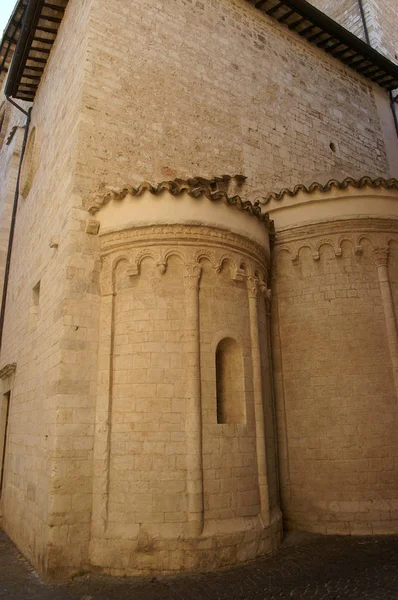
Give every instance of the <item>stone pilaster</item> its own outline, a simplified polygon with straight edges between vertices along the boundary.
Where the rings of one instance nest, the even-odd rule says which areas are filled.
[[[109,259],[104,261],[101,281],[102,293],[100,311],[100,317],[101,327],[98,360],[99,364],[95,429],[94,458],[94,477],[92,515],[92,540],[105,535],[108,521],[109,475],[109,466],[111,451],[112,405],[112,391],[113,383],[112,378],[114,310],[115,294],[112,278],[112,263]]]
[[[188,537],[196,537],[202,534],[204,522],[203,479],[202,450],[202,422],[201,397],[200,348],[199,290],[200,286],[201,268],[198,264],[187,264],[184,282],[186,294],[186,351],[187,389],[186,398],[187,402],[186,413],[187,455],[188,522]]]
[[[382,247],[376,247],[373,251],[373,256],[377,269],[381,295],[385,318],[387,337],[389,347],[394,379],[395,387],[398,397],[398,330],[393,297],[390,283],[388,267],[389,255],[389,249],[386,245]]]
[[[259,282],[257,277],[247,276],[247,286],[249,302],[250,326],[250,330],[252,349],[253,387],[255,415],[257,467],[260,498],[261,516],[264,525],[267,526],[270,522],[270,514],[268,480],[265,437],[263,400],[262,387],[262,376],[258,319],[258,300]]]

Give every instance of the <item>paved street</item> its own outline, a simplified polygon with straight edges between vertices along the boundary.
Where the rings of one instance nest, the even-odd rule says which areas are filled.
[[[289,535],[280,551],[270,557],[259,559],[243,566],[215,573],[153,579],[113,579],[108,577],[82,576],[66,583],[54,585],[44,584],[7,538],[0,530],[0,598],[10,600],[192,600],[200,599],[219,600],[297,600],[301,599],[332,600],[398,600],[398,537],[356,538],[310,536],[295,534]]]

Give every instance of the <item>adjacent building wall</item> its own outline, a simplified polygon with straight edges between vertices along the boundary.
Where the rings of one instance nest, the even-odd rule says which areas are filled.
[[[394,62],[398,61],[397,47],[398,39],[397,27],[398,17],[398,6],[394,0],[363,0],[362,4],[370,45],[382,54]],[[391,173],[393,177],[398,177],[398,134],[394,120],[388,93],[375,84],[373,90],[378,111]],[[311,3],[351,32],[366,41],[364,22],[362,17],[358,0],[312,0]]]
[[[394,62],[398,61],[397,45],[398,37],[396,25],[398,18],[398,7],[395,0],[362,0],[363,9],[371,46],[376,49],[382,54]],[[344,27],[365,41],[366,39],[363,21],[361,14],[359,0],[311,0],[311,4],[335,20]]]
[[[310,0],[310,3],[360,38],[366,41],[365,31],[358,0]]]
[[[397,3],[393,0],[365,0],[364,4],[365,14],[371,45],[381,53],[394,62],[398,62],[398,53],[397,48],[398,38],[398,34],[396,25],[398,20],[398,8]]]
[[[6,531],[33,564],[43,573],[57,565],[69,565],[68,554],[72,551],[81,564],[85,562],[89,535],[86,524],[90,521],[93,418],[90,409],[94,392],[90,387],[90,372],[80,363],[79,352],[89,356],[93,337],[89,335],[92,318],[86,292],[92,286],[95,255],[92,251],[84,257],[84,232],[79,211],[74,208],[73,186],[86,40],[85,32],[90,1],[69,3],[60,32],[33,108],[30,139],[26,156],[16,225],[1,355],[1,366],[11,363],[17,364],[13,381],[4,382],[3,392],[11,385],[11,401],[4,491],[2,499],[3,523]],[[11,147],[3,147],[0,160],[5,164]],[[20,125],[21,117],[15,111],[9,125]],[[10,177],[6,185],[15,184]]]

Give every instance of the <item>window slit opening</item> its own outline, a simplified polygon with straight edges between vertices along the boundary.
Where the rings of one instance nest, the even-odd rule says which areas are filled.
[[[246,423],[245,393],[244,382],[243,356],[240,345],[232,338],[225,338],[217,345],[216,356],[216,385],[217,407],[217,424],[242,424]]]

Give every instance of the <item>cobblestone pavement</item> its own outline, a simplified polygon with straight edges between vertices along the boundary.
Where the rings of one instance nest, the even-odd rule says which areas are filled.
[[[67,582],[54,585],[43,583],[5,535],[0,530],[0,598],[10,600],[225,600],[313,600],[398,600],[398,537],[352,538],[335,536],[329,537],[292,534],[288,536],[280,550],[272,556],[259,559],[245,565],[215,573],[151,579],[133,579],[86,575]]]

